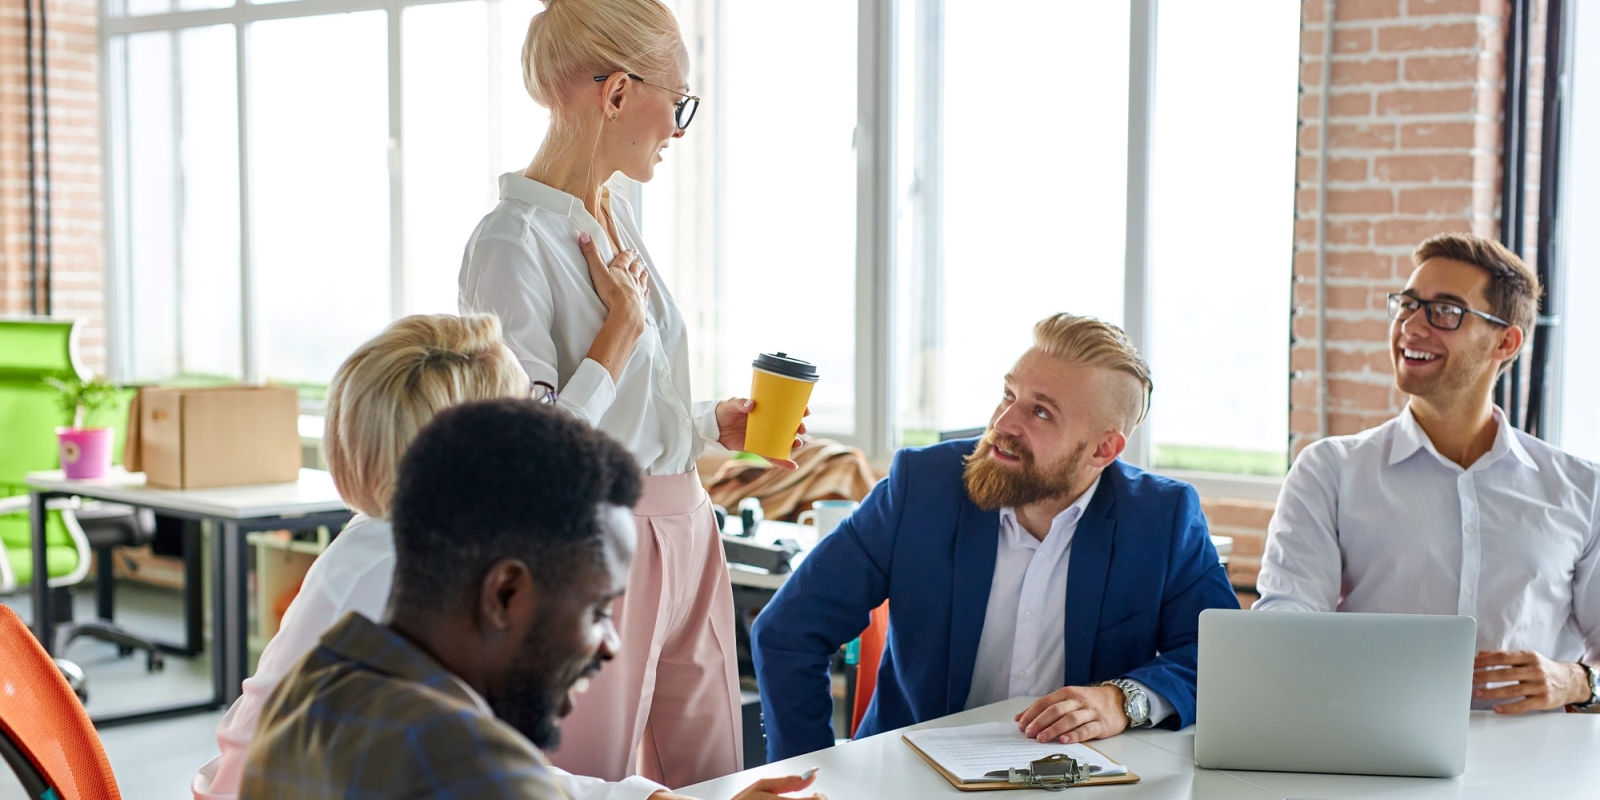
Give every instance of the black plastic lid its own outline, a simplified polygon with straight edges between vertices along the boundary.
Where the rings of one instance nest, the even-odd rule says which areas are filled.
[[[819,378],[817,369],[813,364],[799,359],[793,358],[782,352],[774,354],[761,354],[752,364],[754,368],[786,377],[809,382],[816,382]]]

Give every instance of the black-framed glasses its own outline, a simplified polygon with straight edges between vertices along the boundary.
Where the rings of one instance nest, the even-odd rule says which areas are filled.
[[[531,399],[547,404],[555,404],[558,399],[558,393],[556,387],[548,382],[535,380],[530,382],[530,395]]]
[[[1387,295],[1389,317],[1394,320],[1403,321],[1410,318],[1420,308],[1426,310],[1426,319],[1431,326],[1441,330],[1458,330],[1467,314],[1471,314],[1503,327],[1512,327],[1510,323],[1496,316],[1469,308],[1451,301],[1428,301],[1402,293],[1392,293]]]
[[[681,98],[675,105],[675,125],[680,130],[686,130],[697,112],[701,99],[695,96],[647,81],[641,77],[631,72],[625,73],[628,78],[639,82],[677,95]],[[593,78],[595,82],[605,82],[611,75],[598,75]]]

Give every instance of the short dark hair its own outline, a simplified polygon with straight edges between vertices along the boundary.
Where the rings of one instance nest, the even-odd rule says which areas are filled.
[[[602,503],[632,508],[641,496],[641,478],[635,459],[620,444],[561,409],[531,401],[502,399],[464,404],[442,411],[422,429],[407,449],[399,465],[392,516],[397,556],[393,608],[416,614],[471,594],[492,564],[507,557],[524,559],[542,586],[560,588],[583,559],[600,559],[602,548],[597,512]]]
[[[1542,290],[1538,276],[1519,256],[1496,240],[1463,233],[1444,233],[1433,236],[1418,246],[1411,257],[1415,266],[1434,258],[1444,258],[1473,265],[1489,273],[1489,282],[1485,295],[1491,313],[1520,328],[1526,338],[1531,339]]]

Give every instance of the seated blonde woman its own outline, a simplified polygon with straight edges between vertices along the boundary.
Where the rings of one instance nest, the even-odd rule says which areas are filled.
[[[358,349],[339,368],[329,388],[324,445],[329,468],[342,499],[357,514],[314,563],[282,621],[280,630],[263,651],[255,674],[244,682],[242,693],[220,723],[217,735],[221,753],[194,776],[191,787],[196,798],[230,798],[237,794],[245,758],[263,704],[284,675],[316,646],[321,636],[350,611],[375,619],[382,618],[389,595],[395,566],[395,548],[389,517],[397,468],[404,451],[418,431],[442,409],[468,401],[529,396],[530,384],[518,361],[502,342],[501,325],[493,315],[418,315],[400,319]]]

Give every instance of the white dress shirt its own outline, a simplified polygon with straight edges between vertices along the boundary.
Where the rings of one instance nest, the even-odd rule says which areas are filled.
[[[1439,454],[1408,408],[1397,417],[1373,430],[1314,442],[1299,456],[1285,480],[1270,528],[1258,584],[1257,609],[1466,615],[1476,618],[1479,650],[1532,650],[1557,661],[1571,662],[1600,655],[1600,466],[1561,451],[1507,424],[1498,407],[1493,412],[1499,429],[1491,450],[1465,469]]]
[[[517,356],[531,380],[549,383],[559,388],[558,404],[625,445],[648,475],[674,475],[691,471],[703,447],[719,438],[713,402],[691,403],[686,325],[643,244],[634,213],[617,186],[603,189],[622,248],[639,251],[651,279],[646,328],[615,384],[606,368],[586,356],[608,313],[596,292],[577,235],[586,231],[596,243],[602,260],[608,265],[616,253],[607,234],[578,198],[512,172],[500,177],[501,202],[478,224],[466,246],[459,281],[461,313],[490,312],[499,315],[506,343]]]
[[[1062,688],[1065,671],[1065,601],[1072,540],[1078,523],[1101,482],[1098,477],[1079,499],[1052,520],[1050,530],[1041,542],[1019,524],[1014,507],[1001,508],[996,563],[966,706],[967,710],[1018,696],[1042,697]],[[1151,703],[1150,724],[1157,724],[1171,713],[1170,703],[1144,685],[1134,681],[1144,690]]]
[[[395,569],[395,546],[390,522],[358,514],[313,563],[283,619],[277,634],[269,641],[260,658],[255,673],[244,681],[240,698],[234,702],[219,725],[217,734],[221,755],[204,765],[190,785],[196,800],[220,800],[236,797],[242,775],[245,755],[254,734],[259,715],[274,687],[319,643],[322,636],[348,612],[355,611],[373,620],[381,620],[387,605]],[[666,787],[636,775],[616,784],[596,778],[571,775],[556,769],[558,781],[564,779],[566,792],[572,800],[640,800]]]

